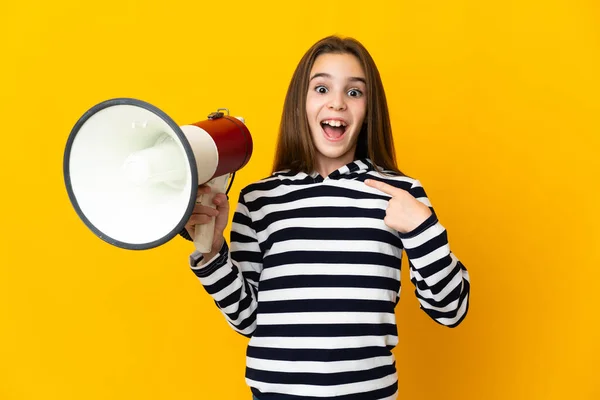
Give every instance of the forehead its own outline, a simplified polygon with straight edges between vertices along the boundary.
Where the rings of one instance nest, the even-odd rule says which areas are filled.
[[[317,74],[325,74],[329,75],[334,79],[338,79],[365,78],[365,73],[358,59],[354,55],[350,54],[326,53],[318,56],[313,65],[310,74],[310,78]]]

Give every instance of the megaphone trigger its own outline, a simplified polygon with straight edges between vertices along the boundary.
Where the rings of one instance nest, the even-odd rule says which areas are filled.
[[[212,245],[214,237],[215,217],[212,217],[208,223],[194,226],[194,244],[197,251],[204,254],[210,253],[212,249]],[[213,208],[217,208],[213,202],[213,200],[217,193],[226,193],[227,183],[231,174],[229,173],[224,175],[214,178],[205,184],[211,188],[210,193],[200,195],[196,201],[199,204]]]

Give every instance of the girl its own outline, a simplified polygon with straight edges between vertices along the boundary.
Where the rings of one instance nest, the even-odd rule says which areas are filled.
[[[213,248],[210,254],[193,253],[190,258],[191,268],[233,328],[248,338],[246,380],[256,400],[320,399],[355,400],[396,399],[398,386],[393,350],[398,341],[394,310],[399,299],[402,250],[409,259],[410,276],[422,309],[436,322],[451,327],[457,326],[468,312],[469,274],[450,249],[446,232],[439,221],[419,181],[406,176],[397,168],[385,94],[376,65],[365,48],[352,38],[327,37],[316,43],[303,57],[294,73],[286,96],[272,175],[246,187],[241,192],[233,218],[229,247],[222,235],[228,219],[229,206],[226,195],[215,195],[216,210],[198,205],[186,228],[191,236],[195,225],[216,217]],[[197,193],[207,193],[210,189],[202,186]]]

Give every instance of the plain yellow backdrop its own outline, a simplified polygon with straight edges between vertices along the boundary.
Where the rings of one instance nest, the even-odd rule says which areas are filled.
[[[105,0],[100,2],[38,1],[3,3],[0,14],[0,78],[1,148],[0,400],[62,399],[247,399],[250,395],[243,378],[246,339],[232,331],[186,265],[191,243],[176,239],[156,249],[137,253],[109,246],[87,230],[70,205],[63,182],[62,162],[65,143],[76,120],[92,105],[112,97],[134,97],[153,103],[182,125],[201,120],[217,108],[228,107],[234,115],[243,115],[254,137],[255,151],[249,164],[236,177],[233,192],[269,173],[284,95],[292,73],[303,52],[316,40],[333,33],[356,37],[368,47],[379,66],[388,97],[400,167],[421,180],[450,236],[451,246],[470,271],[472,282],[471,312],[460,327],[450,330],[437,325],[419,310],[406,269],[398,317],[400,343],[396,350],[401,399],[600,399],[600,242],[598,205],[600,201],[600,5],[594,0],[393,1],[299,2]]]

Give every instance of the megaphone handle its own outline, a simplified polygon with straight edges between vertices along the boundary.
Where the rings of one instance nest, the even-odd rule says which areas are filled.
[[[194,244],[197,251],[203,254],[207,254],[211,252],[214,237],[215,217],[212,217],[209,223],[196,225],[194,231]],[[218,193],[225,193],[227,182],[230,174],[226,174],[221,176],[214,178],[206,184],[211,187],[211,192],[207,194],[203,194],[197,199],[197,203],[214,208],[216,208],[213,202],[214,196]]]

